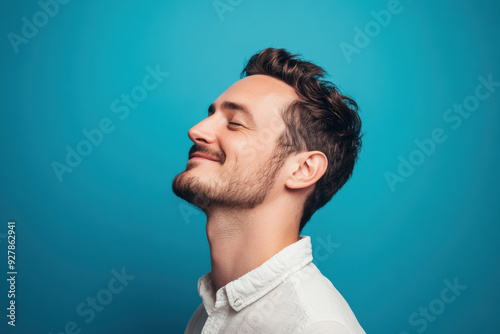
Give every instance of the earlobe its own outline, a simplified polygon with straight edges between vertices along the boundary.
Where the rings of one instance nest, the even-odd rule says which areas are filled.
[[[324,174],[326,172],[328,161],[324,153],[317,151],[300,152],[296,157],[295,163],[295,167],[291,174],[285,182],[285,186],[291,189],[303,189],[315,184]]]

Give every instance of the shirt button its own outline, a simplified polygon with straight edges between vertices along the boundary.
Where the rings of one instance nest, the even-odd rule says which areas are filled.
[[[240,300],[239,298],[234,301],[234,306],[237,307],[241,306],[242,304],[241,298]]]

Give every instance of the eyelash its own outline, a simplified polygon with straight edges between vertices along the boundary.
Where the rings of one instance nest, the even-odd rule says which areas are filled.
[[[238,127],[243,127],[243,125],[238,123],[232,122],[227,123],[230,125],[232,125]],[[209,112],[208,115],[209,118],[211,116],[215,113],[213,112]]]

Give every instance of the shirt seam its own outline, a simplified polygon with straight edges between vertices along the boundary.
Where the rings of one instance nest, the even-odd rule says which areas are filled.
[[[334,320],[323,320],[321,321],[313,322],[311,321],[308,326],[303,328],[300,332],[302,334],[307,334],[307,332],[306,331],[313,325],[317,323],[329,323],[341,326],[342,328],[347,330],[352,333],[352,331],[350,328],[346,327],[346,325],[338,321]]]
[[[302,310],[303,310],[306,317],[305,321],[302,325],[300,331],[301,333],[309,327],[318,322],[329,322],[336,323],[341,325],[350,331],[352,330],[344,323],[337,320],[325,319],[320,319],[313,321],[312,320],[312,316],[309,305],[306,305],[306,304],[303,298],[302,294],[300,294],[298,288],[291,279],[291,283],[294,291],[300,304]],[[316,267],[318,271],[320,269]],[[315,264],[311,262],[313,265]]]
[[[293,290],[300,304],[300,306],[304,313],[306,318],[304,322],[300,327],[300,333],[302,333],[306,328],[312,324],[312,322],[308,312],[307,311],[304,303],[302,298],[298,292],[297,288],[295,284],[291,279],[292,275],[291,275],[286,279],[290,280]],[[298,273],[298,271],[297,270],[294,274]]]

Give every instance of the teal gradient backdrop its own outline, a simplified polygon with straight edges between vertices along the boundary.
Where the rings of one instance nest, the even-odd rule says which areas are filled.
[[[500,271],[499,149],[500,55],[500,3],[493,1],[338,1],[257,0],[183,1],[22,1],[2,1],[0,26],[1,78],[0,251],[1,257],[0,310],[0,333],[181,333],[199,301],[196,280],[210,269],[204,214],[186,205],[171,192],[172,177],[184,169],[191,144],[186,131],[206,116],[208,105],[238,78],[246,59],[265,47],[283,47],[323,66],[335,83],[360,104],[365,144],[353,177],[329,204],[315,214],[303,233],[312,236],[316,264],[344,295],[367,333],[496,333],[499,327]],[[16,221],[16,328],[7,325],[7,221]],[[70,158],[71,168],[66,161],[69,149],[83,151],[87,156]],[[453,109],[465,103],[462,115]],[[97,144],[88,146],[86,134]]]

